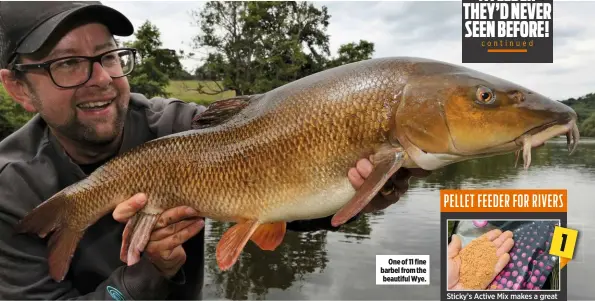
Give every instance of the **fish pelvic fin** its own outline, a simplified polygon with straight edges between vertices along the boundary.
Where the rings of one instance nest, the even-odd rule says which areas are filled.
[[[286,231],[286,222],[283,221],[279,222],[265,224],[261,224],[255,231],[251,237],[251,239],[257,246],[263,250],[274,251],[281,243],[285,235]]]
[[[238,223],[226,231],[219,242],[216,249],[216,258],[219,268],[223,271],[227,270],[235,264],[248,241],[252,236],[253,234],[261,224],[256,220],[250,220]]]
[[[337,227],[345,223],[364,209],[367,204],[371,201],[384,185],[389,178],[403,165],[407,158],[406,152],[399,148],[394,149],[382,149],[370,157],[374,166],[373,171],[358,190],[352,199],[333,216],[331,222],[332,226]]]
[[[132,217],[127,222],[122,235],[122,244],[119,258],[129,266],[133,265],[140,261],[141,254],[147,245],[152,232],[160,214],[154,214],[140,211]]]
[[[33,233],[44,239],[49,233],[50,235],[48,242],[48,257],[49,271],[51,276],[55,281],[59,282],[63,281],[69,269],[70,263],[74,254],[76,247],[84,233],[84,229],[81,230],[69,228],[65,221],[68,210],[69,197],[64,191],[60,191],[53,196],[36,207],[17,223],[16,228],[17,233]]]

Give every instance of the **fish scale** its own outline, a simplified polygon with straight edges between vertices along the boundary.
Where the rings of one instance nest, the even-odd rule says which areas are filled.
[[[575,128],[576,115],[572,109],[512,83],[459,66],[433,60],[407,57],[366,60],[330,69],[298,80],[262,94],[225,100],[211,106],[204,114],[216,121],[212,126],[166,136],[145,143],[111,160],[82,181],[64,189],[34,209],[17,226],[20,232],[32,232],[43,236],[53,231],[49,262],[52,277],[60,282],[64,277],[77,243],[87,228],[122,202],[139,192],[146,193],[149,203],[125,226],[122,253],[129,265],[137,262],[158,215],[165,210],[182,205],[193,207],[204,218],[237,223],[224,233],[217,247],[217,262],[223,271],[232,266],[249,239],[264,250],[274,250],[282,241],[287,221],[318,218],[333,215],[332,224],[338,226],[358,214],[399,168],[421,168],[432,170],[467,159],[516,151],[520,146],[519,133],[534,135],[535,140],[524,138],[525,143],[536,143]],[[346,174],[359,158],[370,158],[375,168],[357,191],[352,186]],[[534,130],[545,124],[553,124],[539,133]],[[228,102],[242,106],[216,106]],[[217,122],[218,113],[227,119]],[[495,98],[480,99],[487,94]]]

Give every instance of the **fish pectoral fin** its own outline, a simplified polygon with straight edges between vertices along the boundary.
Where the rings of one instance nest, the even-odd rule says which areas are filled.
[[[255,220],[250,220],[238,223],[226,231],[219,242],[216,249],[216,259],[219,267],[223,272],[235,264],[248,241],[261,224]]]
[[[120,260],[126,263],[128,262],[127,257],[128,251],[130,247],[131,242],[132,232],[134,229],[138,219],[138,215],[133,215],[127,222],[123,231],[122,238],[122,242],[120,254]]]
[[[407,154],[401,150],[396,149],[391,152],[384,151],[380,153],[375,154],[374,160],[375,165],[372,172],[357,191],[353,198],[334,215],[330,223],[335,227],[340,226],[356,215],[370,202],[383,186],[386,182],[402,165],[406,160]]]
[[[120,255],[120,259],[129,266],[136,264],[140,259],[140,255],[144,250],[148,242],[153,229],[158,219],[159,214],[151,214],[140,211],[133,216],[127,223],[122,235],[122,243]]]
[[[286,222],[282,221],[281,222],[262,224],[259,226],[251,237],[251,240],[263,250],[274,251],[281,243],[285,235],[286,231]]]

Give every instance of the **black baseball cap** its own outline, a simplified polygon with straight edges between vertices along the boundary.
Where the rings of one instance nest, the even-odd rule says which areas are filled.
[[[113,35],[122,36],[131,36],[134,31],[133,25],[125,16],[116,10],[104,5],[97,1],[0,1],[0,69],[5,68],[17,53],[28,54],[35,52],[40,49],[53,34],[71,22],[83,19],[96,21],[105,25]]]

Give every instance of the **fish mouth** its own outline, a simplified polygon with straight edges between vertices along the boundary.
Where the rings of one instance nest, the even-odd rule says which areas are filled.
[[[471,159],[507,154],[512,152],[516,152],[516,162],[518,162],[519,156],[522,150],[525,169],[528,169],[531,163],[531,153],[532,149],[544,145],[545,142],[555,137],[566,134],[568,147],[570,155],[576,150],[580,136],[576,122],[576,118],[569,121],[565,120],[561,121],[548,122],[527,131],[518,137],[512,140],[479,152],[471,153],[429,153],[421,149],[412,143],[407,143],[407,151],[411,158],[411,162],[405,162],[404,167],[408,168],[417,167],[426,170],[433,170],[454,163]],[[452,143],[451,148],[456,149]]]
[[[565,134],[567,142],[567,148],[569,152],[569,155],[572,155],[578,146],[580,135],[575,118],[565,123],[557,122],[550,122],[534,128],[526,132],[514,140],[513,142],[518,149],[515,152],[516,159],[515,160],[515,166],[517,165],[521,150],[523,155],[524,169],[528,169],[531,163],[531,149],[541,146],[547,141],[555,137]]]

